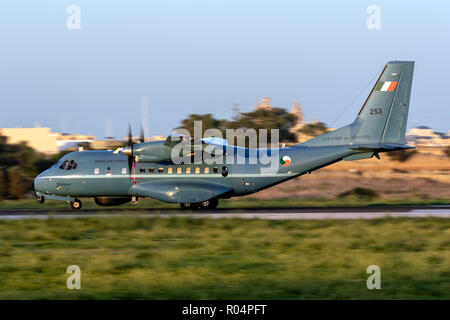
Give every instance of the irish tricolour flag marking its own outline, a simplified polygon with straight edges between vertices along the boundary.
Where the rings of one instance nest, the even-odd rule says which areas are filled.
[[[398,82],[396,81],[388,81],[382,82],[382,81],[378,83],[375,89],[377,91],[393,91],[396,87]]]

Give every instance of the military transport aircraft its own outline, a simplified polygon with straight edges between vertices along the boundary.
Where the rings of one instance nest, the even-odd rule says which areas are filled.
[[[379,152],[413,148],[405,144],[405,137],[414,66],[412,61],[392,61],[386,65],[353,123],[291,147],[270,149],[277,152],[279,164],[274,172],[264,172],[261,164],[243,164],[223,162],[223,164],[175,164],[171,159],[172,148],[183,139],[152,142],[145,142],[142,137],[140,143],[133,144],[130,129],[128,147],[114,151],[85,151],[68,153],[53,166],[34,179],[34,187],[39,202],[43,203],[47,199],[68,201],[73,209],[80,209],[82,204],[78,197],[93,197],[98,205],[118,205],[141,198],[152,198],[167,202],[179,203],[183,209],[216,208],[218,204],[218,199],[250,194],[342,160],[348,161],[375,157],[379,159]]]

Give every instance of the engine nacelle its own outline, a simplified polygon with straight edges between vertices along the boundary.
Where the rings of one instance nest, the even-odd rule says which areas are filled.
[[[95,201],[97,205],[104,206],[114,206],[124,204],[131,201],[133,199],[130,197],[95,197]]]
[[[161,161],[170,160],[171,156],[172,148],[166,145],[165,146],[165,141],[156,141],[152,142],[148,142],[135,144],[133,147],[133,154],[138,162],[157,162]],[[131,150],[128,146],[120,152],[127,155],[131,155]]]
[[[189,153],[202,151],[207,144],[202,141],[193,142],[195,140],[183,140],[183,137],[174,136],[170,136],[164,141],[157,141],[138,143],[133,145],[133,151],[129,146],[122,149],[121,152],[128,156],[134,155],[136,161],[150,163],[171,160],[173,151],[175,146],[181,143],[183,145],[174,152],[178,152],[178,157],[183,157],[183,153]]]

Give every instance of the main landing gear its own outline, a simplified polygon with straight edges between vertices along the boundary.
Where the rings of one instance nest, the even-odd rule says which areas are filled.
[[[74,202],[70,202],[71,208],[74,210],[80,210],[82,207],[82,203],[79,199],[75,199]]]
[[[180,207],[185,210],[205,209],[213,209],[217,208],[218,204],[218,199],[211,199],[202,202],[196,203],[188,203],[190,202],[184,203],[180,203]]]

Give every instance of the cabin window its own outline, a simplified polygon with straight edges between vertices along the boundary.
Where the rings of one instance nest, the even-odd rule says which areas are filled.
[[[197,167],[195,169],[195,174],[199,174],[200,173],[200,169],[201,168]]]
[[[209,174],[209,167],[205,167],[204,169],[204,173],[207,174]]]
[[[225,177],[228,175],[228,168],[225,166],[223,166],[222,169],[222,176]]]
[[[145,168],[141,167],[140,169],[140,173],[145,173]]]
[[[154,173],[155,169],[152,167],[149,168],[149,173]]]
[[[190,174],[191,172],[191,167],[186,167],[186,174]]]
[[[182,172],[182,168],[181,167],[177,167],[177,174],[181,174]]]
[[[164,172],[164,168],[158,168],[158,173],[163,173]]]
[[[220,168],[217,167],[213,167],[213,171],[214,173],[218,173],[218,169]]]
[[[171,167],[170,166],[167,170],[168,174],[172,174],[173,172],[173,168]]]

